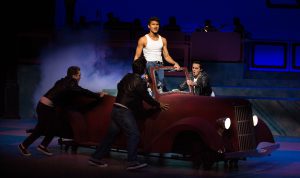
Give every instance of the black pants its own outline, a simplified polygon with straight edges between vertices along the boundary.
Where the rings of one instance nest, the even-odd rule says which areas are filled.
[[[35,141],[40,137],[43,135],[45,136],[42,142],[40,143],[45,147],[47,147],[55,136],[55,132],[57,123],[57,115],[55,110],[54,107],[50,107],[39,102],[36,109],[37,115],[38,117],[38,121],[33,131],[22,143],[25,148],[27,148]]]

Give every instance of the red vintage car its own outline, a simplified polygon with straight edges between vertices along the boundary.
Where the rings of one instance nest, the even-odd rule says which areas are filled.
[[[192,93],[190,89],[186,91],[179,91],[177,88],[180,83],[187,79],[188,75],[187,69],[184,67],[179,71],[174,71],[172,67],[152,68],[150,78],[151,84],[149,90],[155,99],[170,105],[169,110],[152,112],[144,119],[137,119],[141,134],[141,139],[139,147],[139,152],[144,154],[148,153],[173,153],[193,162],[195,166],[202,166],[207,169],[211,167],[215,162],[222,161],[232,161],[237,164],[237,160],[255,156],[264,156],[279,148],[279,144],[276,144],[272,134],[265,122],[253,114],[251,104],[248,100],[239,98],[231,98],[218,96],[214,97],[208,96],[197,96]],[[106,133],[110,120],[110,115],[115,98],[113,95],[106,95],[102,103],[98,105],[84,114],[77,112],[69,112],[68,116],[73,132],[73,143],[77,146],[97,146]],[[157,70],[164,70],[168,92],[161,92],[157,89],[156,74]],[[126,150],[126,144],[124,134],[121,133],[112,148],[119,150]],[[145,102],[145,109],[149,107]]]

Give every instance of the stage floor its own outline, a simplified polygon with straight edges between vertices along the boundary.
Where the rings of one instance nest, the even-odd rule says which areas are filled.
[[[107,159],[109,166],[106,168],[100,168],[88,165],[89,156],[95,151],[91,148],[79,148],[77,154],[73,154],[60,149],[56,137],[52,142],[49,148],[55,154],[50,157],[43,155],[36,150],[36,146],[40,143],[40,139],[35,142],[28,150],[33,154],[29,157],[25,157],[20,154],[17,145],[23,141],[27,134],[25,130],[29,128],[33,128],[35,124],[35,120],[31,119],[0,119],[0,155],[1,177],[19,177],[30,176],[31,178],[38,177],[70,177],[74,178],[79,177],[120,177],[153,178],[165,178],[170,177],[175,178],[198,177],[243,177],[267,178],[300,177],[300,137],[287,137],[275,136],[276,142],[280,143],[280,149],[271,154],[270,156],[257,158],[250,158],[243,161],[239,161],[239,168],[230,170],[223,168],[223,163],[219,163],[214,166],[212,170],[206,171],[201,169],[197,170],[193,169],[190,162],[172,159],[160,159],[156,157],[140,157],[149,163],[149,167],[134,172],[125,170],[126,158],[126,154],[117,152],[111,152],[111,158]]]

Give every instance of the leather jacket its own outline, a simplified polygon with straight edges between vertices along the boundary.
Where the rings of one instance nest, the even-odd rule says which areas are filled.
[[[143,107],[143,101],[144,101],[148,104],[155,107],[160,107],[160,103],[154,99],[150,96],[147,90],[147,83],[143,80],[139,74],[132,73],[128,73],[128,74],[124,76],[120,82],[119,82],[117,87],[118,89],[118,93],[116,99],[116,103],[119,103],[127,107],[131,110],[136,114],[140,113],[138,112],[143,112],[144,108]]]
[[[70,77],[65,76],[67,77],[62,78],[56,82],[52,88],[47,91],[44,95],[44,97],[46,97],[54,103],[54,106],[61,106],[65,107],[67,106],[71,107],[72,105],[79,104],[74,102],[76,97],[77,98],[82,96],[86,97],[91,98],[98,100],[101,100],[101,98],[98,94],[91,91],[83,88],[78,85],[78,81]]]
[[[211,96],[212,90],[209,80],[208,74],[204,71],[201,71],[200,75],[199,75],[197,80],[196,82],[196,86],[192,88],[193,93],[197,95]],[[187,82],[188,81],[184,81],[179,87],[179,90],[184,90],[188,87]],[[190,80],[194,80],[192,73],[190,73]]]

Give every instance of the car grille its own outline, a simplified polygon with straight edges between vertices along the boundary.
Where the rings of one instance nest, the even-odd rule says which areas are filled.
[[[251,105],[245,105],[243,106],[235,106],[235,114],[237,122],[237,128],[239,144],[239,151],[243,151],[255,149],[256,148],[255,141],[254,129],[252,117],[252,112]]]

